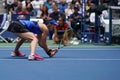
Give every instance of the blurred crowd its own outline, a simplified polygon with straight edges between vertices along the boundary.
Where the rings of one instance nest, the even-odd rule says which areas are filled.
[[[83,8],[83,3],[87,3],[84,5],[86,6],[86,10],[88,10],[91,6],[91,2],[97,3],[96,2],[98,1],[100,1],[98,2],[102,5],[105,4],[109,5],[111,1],[112,5],[117,6],[119,6],[120,4],[120,0],[7,0],[3,0],[3,4],[8,13],[16,13],[21,14],[21,11],[24,11],[24,14],[26,14],[30,13],[31,15],[32,16],[41,17],[42,12],[44,11],[48,12],[48,14],[52,13],[54,9],[54,6],[58,5],[56,6],[58,6],[58,10],[65,13],[66,15],[67,16],[68,16],[73,13],[73,10],[70,12],[68,12],[68,9],[72,9],[76,6],[79,8],[79,12],[80,14],[82,10],[80,9]]]
[[[3,0],[3,4],[5,9],[8,14],[30,14],[31,17],[36,18],[41,18],[43,19],[45,24],[48,26],[49,30],[49,39],[53,39],[54,29],[54,25],[50,24],[50,21],[53,22],[58,22],[60,17],[62,17],[65,19],[62,21],[68,24],[68,28],[72,28],[73,30],[73,34],[75,35],[70,35],[69,33],[69,38],[70,36],[74,37],[74,36],[78,38],[76,39],[80,39],[79,35],[78,37],[77,35],[77,31],[78,33],[81,29],[81,23],[80,19],[85,17],[87,24],[94,24],[95,22],[95,13],[92,13],[95,11],[91,8],[95,7],[98,0]],[[97,4],[104,5],[111,5],[110,2],[115,6],[120,6],[120,0],[99,0],[99,3]],[[108,15],[107,11],[104,11],[104,12],[100,12],[100,14],[103,13],[104,16],[107,17],[108,17]],[[56,21],[52,21],[50,20],[54,20]]]

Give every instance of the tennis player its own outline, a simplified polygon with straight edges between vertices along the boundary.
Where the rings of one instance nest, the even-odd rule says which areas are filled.
[[[27,20],[21,20],[17,21],[14,21],[9,25],[8,30],[9,31],[17,35],[19,38],[14,50],[11,54],[13,56],[19,56],[24,57],[25,55],[25,54],[19,51],[20,46],[24,43],[25,40],[28,40],[30,43],[30,55],[28,56],[28,60],[43,60],[43,57],[39,56],[41,55],[36,54],[35,50],[38,43],[39,45],[39,46],[43,48],[46,53],[47,53],[49,57],[52,57],[57,53],[58,49],[53,49],[49,48],[46,42],[46,37],[48,33],[48,29],[45,24],[38,22],[31,21]]]

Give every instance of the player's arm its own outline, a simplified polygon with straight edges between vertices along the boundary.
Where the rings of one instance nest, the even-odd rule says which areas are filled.
[[[41,31],[42,31],[42,34],[38,34],[39,44],[46,52],[50,50],[49,49],[46,41],[47,40],[48,30],[48,29],[45,24],[39,23]]]
[[[38,42],[40,46],[44,49],[49,56],[50,57],[52,57],[57,53],[58,49],[50,49],[47,44],[46,39],[47,41],[48,30],[47,26],[44,24],[39,23],[41,31],[42,31],[42,34],[38,34],[38,37],[39,41]]]

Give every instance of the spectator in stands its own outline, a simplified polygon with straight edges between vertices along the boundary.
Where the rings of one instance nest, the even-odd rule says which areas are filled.
[[[13,7],[11,7],[8,15],[8,21],[12,22],[11,21],[11,16],[12,14],[16,14],[16,12],[15,12]]]
[[[54,28],[53,44],[54,43],[62,42],[65,46],[66,45],[68,44],[68,37],[67,33],[68,25],[63,17],[59,17],[58,22],[58,26],[57,24]]]
[[[26,8],[29,13],[30,13],[30,16],[35,16],[35,12],[31,3],[30,3],[28,4],[27,4]]]
[[[44,3],[44,1],[42,0],[33,0],[31,3],[35,11],[35,15],[36,17],[38,12],[41,8],[41,7]]]
[[[14,0],[7,0],[6,4],[7,2],[6,7],[7,7],[6,10],[7,8],[7,13],[9,13],[11,6],[14,2]]]
[[[17,8],[18,4],[18,0],[14,0],[13,4],[10,6],[15,9],[14,10]]]
[[[23,0],[22,2],[22,6],[25,7],[30,3],[32,2],[29,0]]]
[[[88,21],[87,21],[91,25],[95,24],[93,22],[95,21],[95,15],[94,14],[95,14],[95,12],[93,12],[93,10],[92,10],[95,7],[95,2],[91,0],[88,1],[88,6],[89,8],[86,10],[86,18],[88,18]],[[91,15],[92,14],[92,15]],[[91,17],[90,16],[91,16]],[[92,22],[92,23],[91,23]]]
[[[64,12],[67,7],[68,7],[68,3],[66,3],[66,0],[62,0],[59,4],[58,6],[60,11],[63,12]]]
[[[74,7],[78,7],[79,9],[78,13],[83,15],[83,17],[85,12],[83,11],[85,11],[83,7],[82,6],[80,1],[76,1],[74,5]]]
[[[72,6],[77,7],[79,7],[77,8],[81,7],[81,3],[80,0],[78,0],[80,1],[76,0],[74,5]]]
[[[17,56],[24,57],[25,55],[25,54],[19,51],[20,46],[24,43],[25,40],[28,40],[30,43],[30,53],[28,57],[29,60],[43,60],[43,57],[42,57],[35,53],[35,51],[37,44],[38,43],[40,47],[42,47],[46,53],[47,53],[49,57],[52,57],[57,53],[58,49],[50,49],[47,44],[46,42],[46,38],[48,31],[48,29],[45,24],[43,24],[39,22],[35,22],[27,20],[22,20],[18,21],[15,21],[10,24],[8,28],[8,32],[9,31],[15,34],[19,37],[20,37],[18,42],[17,42],[16,46],[14,50],[11,54],[13,56]]]
[[[17,8],[15,8],[15,12],[18,13],[22,11],[22,4],[19,0]]]
[[[87,0],[86,10],[89,10],[91,6],[91,1],[93,0]]]
[[[44,4],[49,8],[47,9],[51,9],[53,7],[51,5],[53,1],[51,0],[47,0]]]
[[[76,36],[79,40],[80,39],[79,34],[81,33],[79,33],[81,28],[81,24],[80,20],[82,16],[82,15],[78,13],[79,9],[78,7],[74,7],[74,13],[70,15],[69,20],[71,22],[71,26],[75,35],[75,38]]]
[[[51,6],[50,10],[49,8],[48,10],[49,14],[53,12],[53,10],[54,6],[58,5],[58,3],[54,1],[52,1]]]
[[[39,14],[40,18],[42,18],[43,19],[45,24],[47,24],[47,21],[50,20],[49,16],[48,7],[45,5],[43,5],[41,9],[41,14]]]
[[[77,1],[81,1],[79,0],[72,0],[72,5],[75,6],[75,4]]]
[[[11,7],[9,13],[10,14],[16,14],[13,7]]]
[[[74,9],[72,3],[70,2],[68,3],[68,7],[69,8],[65,9],[66,21],[69,26],[70,29],[71,27],[71,22],[67,19],[69,19],[70,15],[74,13]],[[72,34],[71,32],[70,34]],[[71,37],[71,36],[70,35],[70,37]]]
[[[64,17],[62,18],[66,19],[66,17],[65,13],[58,11],[58,5],[55,5],[53,8],[53,12],[51,13],[49,17],[50,17],[50,20],[55,20],[57,22],[59,18],[60,17]],[[54,27],[55,26],[50,24],[48,25],[49,31],[49,39],[52,39],[53,31]]]
[[[29,13],[26,8],[27,7],[22,7],[22,11],[18,12],[18,14],[29,14]]]
[[[53,11],[50,15],[50,18],[56,20],[56,21],[60,18],[58,17],[62,17],[66,19],[66,16],[64,12],[60,12],[58,8],[58,5],[56,5],[53,7]]]
[[[72,4],[73,3],[68,3],[68,8],[65,9],[65,13],[67,20],[68,18],[72,13],[73,15],[74,10]]]

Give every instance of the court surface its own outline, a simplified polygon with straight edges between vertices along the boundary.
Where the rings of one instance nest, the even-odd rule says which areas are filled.
[[[120,47],[118,46],[103,46],[99,47],[65,47],[59,50],[59,51],[53,58],[49,58],[41,48],[37,47],[36,52],[37,53],[45,58],[44,59],[43,61],[29,61],[28,62],[27,57],[29,54],[29,47],[21,47],[21,49],[20,50],[25,53],[26,53],[26,57],[12,57],[10,56],[10,52],[15,48],[13,47],[0,47],[0,80],[120,80]]]

